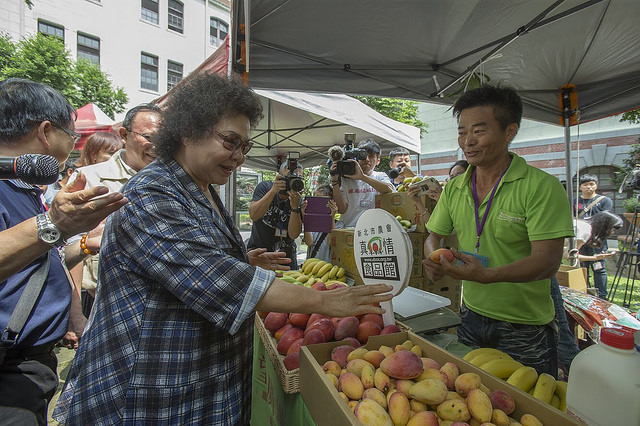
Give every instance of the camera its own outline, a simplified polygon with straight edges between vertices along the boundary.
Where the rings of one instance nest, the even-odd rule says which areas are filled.
[[[367,154],[366,150],[355,148],[353,145],[355,141],[355,133],[345,133],[344,137],[345,143],[344,147],[342,150],[342,155],[337,162],[337,166],[336,171],[339,176],[352,175],[355,173],[355,166],[354,162],[344,160],[363,160],[367,158]]]
[[[298,164],[299,152],[289,152],[287,156],[287,169],[289,170],[288,174],[283,177],[286,183],[286,189],[280,192],[282,195],[286,195],[289,190],[293,190],[297,192],[301,192],[304,188],[304,183],[302,177],[294,172],[300,167]]]
[[[619,189],[620,193],[631,190],[636,191],[640,191],[640,163],[635,168],[635,169],[628,173],[625,177]]]
[[[402,171],[403,167],[399,166],[396,167],[389,170],[388,174],[391,179],[394,179],[398,177]]]

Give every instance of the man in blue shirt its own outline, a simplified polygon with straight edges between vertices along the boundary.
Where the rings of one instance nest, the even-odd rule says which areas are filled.
[[[68,280],[66,269],[80,262],[88,253],[99,247],[100,235],[85,239],[84,251],[80,246],[80,242],[64,247],[66,237],[82,233],[94,228],[108,215],[126,203],[126,199],[120,194],[114,194],[95,200],[91,199],[107,192],[106,188],[83,189],[85,181],[82,177],[77,183],[59,191],[48,210],[42,203],[41,190],[36,186],[17,180],[0,180],[0,294],[0,342],[7,350],[0,362],[0,418],[7,421],[46,424],[47,406],[57,387],[57,360],[52,348],[66,334],[71,302],[71,286]],[[79,135],[74,132],[73,108],[59,92],[44,85],[21,79],[8,79],[0,83],[0,156],[13,157],[28,153],[50,155],[58,160],[61,170]],[[20,334],[8,329],[7,325],[29,279],[49,258],[49,269],[37,301]]]

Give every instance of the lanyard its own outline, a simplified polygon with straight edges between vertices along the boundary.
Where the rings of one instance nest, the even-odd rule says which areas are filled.
[[[479,209],[480,203],[479,203],[476,185],[476,169],[473,170],[472,177],[472,188],[474,201],[475,213],[476,228],[477,232],[477,238],[475,248],[476,255],[479,251],[480,241],[480,237],[483,231],[494,196],[497,190],[499,184],[501,180],[506,173],[511,163],[511,161],[494,186],[492,190],[481,222],[479,218]]]

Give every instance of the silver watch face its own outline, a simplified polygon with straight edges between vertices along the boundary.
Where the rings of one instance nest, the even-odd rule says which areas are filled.
[[[59,231],[55,229],[47,228],[49,229],[45,229],[41,230],[39,237],[45,242],[51,244],[58,243],[61,239],[61,235]]]

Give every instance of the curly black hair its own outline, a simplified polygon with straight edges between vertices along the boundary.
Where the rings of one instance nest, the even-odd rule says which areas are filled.
[[[213,133],[214,127],[221,119],[237,114],[245,114],[249,119],[251,127],[255,127],[263,117],[263,109],[259,97],[236,77],[223,77],[210,73],[195,76],[177,86],[168,98],[157,133],[153,139],[158,157],[167,159],[173,157],[184,140],[191,139],[202,139]]]
[[[598,248],[602,246],[613,229],[618,229],[622,227],[623,223],[622,219],[618,216],[608,211],[602,211],[585,220],[587,220],[591,226],[591,234],[589,238],[585,243],[587,245]]]

